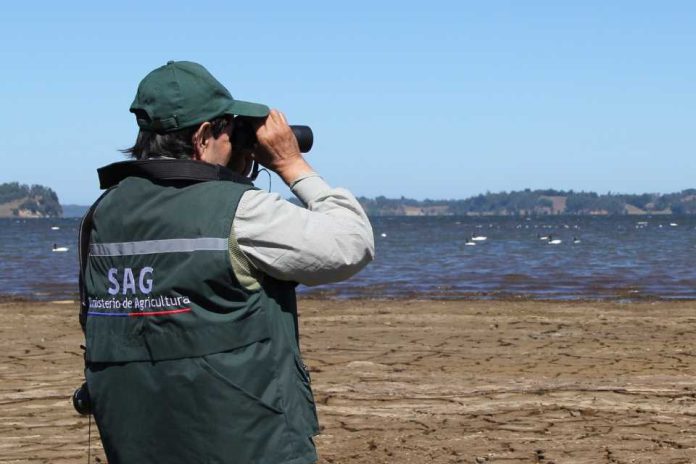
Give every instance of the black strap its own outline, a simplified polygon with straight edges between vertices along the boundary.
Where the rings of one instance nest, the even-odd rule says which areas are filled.
[[[167,159],[147,159],[134,161],[117,162],[98,169],[99,180],[101,189],[107,189],[116,185],[125,178],[132,176],[141,177],[156,180],[194,182],[200,182],[217,180],[230,181],[252,185],[251,180],[223,166],[191,160]]]
[[[89,308],[85,288],[85,276],[89,253],[89,244],[91,232],[93,225],[93,215],[99,202],[110,192],[110,188],[100,196],[89,209],[81,221],[79,232],[79,284],[80,306],[79,321],[84,333],[86,323],[87,313]]]

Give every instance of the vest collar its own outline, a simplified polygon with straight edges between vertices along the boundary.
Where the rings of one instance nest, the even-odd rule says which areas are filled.
[[[183,181],[192,183],[210,181],[231,181],[251,185],[251,180],[225,167],[192,160],[169,159],[161,158],[112,163],[97,169],[101,189],[107,189],[116,185],[125,178],[132,176],[141,177],[156,181]]]

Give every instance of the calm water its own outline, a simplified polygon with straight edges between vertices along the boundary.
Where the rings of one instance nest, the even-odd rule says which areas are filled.
[[[696,298],[696,217],[560,217],[523,220],[513,218],[421,217],[372,218],[378,257],[362,273],[347,282],[310,288],[300,286],[299,291],[306,295],[346,298],[358,297],[487,298],[518,297],[552,299],[677,298]],[[20,220],[0,219],[0,295],[10,295],[43,300],[75,298],[77,290],[77,239],[78,219],[45,220]],[[472,234],[487,236],[486,240],[469,247],[464,244]],[[550,235],[563,242],[552,246],[538,237]],[[56,253],[51,251],[53,244],[70,248],[66,253]],[[575,236],[581,243],[572,243]]]

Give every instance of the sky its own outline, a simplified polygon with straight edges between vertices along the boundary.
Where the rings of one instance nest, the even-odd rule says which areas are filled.
[[[125,158],[118,150],[131,146],[138,132],[134,117],[128,110],[139,82],[147,73],[173,59],[200,62],[239,99],[264,103],[284,111],[291,124],[311,125],[316,143],[306,159],[333,186],[346,187],[356,195],[440,199],[458,199],[489,191],[547,188],[623,193],[672,192],[696,186],[696,1],[502,1],[264,1],[119,1],[5,2],[0,11],[0,127],[2,131],[0,181],[47,185],[56,191],[62,204],[90,204],[99,194],[96,168]],[[270,189],[288,197],[290,191],[273,175]],[[256,185],[269,189],[268,177],[262,174]]]

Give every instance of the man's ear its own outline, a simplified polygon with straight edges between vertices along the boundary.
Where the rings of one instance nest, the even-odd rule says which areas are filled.
[[[193,135],[192,137],[193,149],[193,159],[197,160],[201,160],[207,146],[212,135],[211,126],[210,122],[203,122],[199,127]]]

